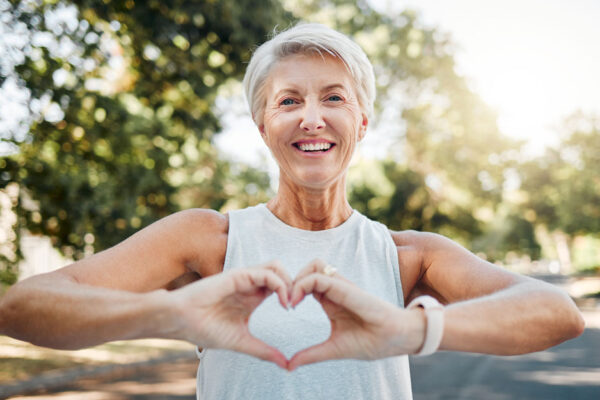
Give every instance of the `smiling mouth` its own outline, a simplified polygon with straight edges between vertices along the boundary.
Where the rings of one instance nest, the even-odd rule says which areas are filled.
[[[304,152],[326,152],[328,151],[336,145],[332,143],[321,142],[319,143],[294,143],[293,145],[300,150]]]

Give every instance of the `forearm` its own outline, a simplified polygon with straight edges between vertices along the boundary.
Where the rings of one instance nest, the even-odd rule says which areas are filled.
[[[65,276],[45,274],[28,279],[12,287],[0,301],[0,333],[41,346],[63,349],[75,349],[92,346],[109,341],[151,337],[169,337],[172,316],[166,291],[157,291],[145,293],[135,293],[80,284]]]
[[[445,350],[462,351],[506,355],[520,354],[543,350],[577,336],[582,332],[584,323],[580,313],[566,293],[548,284],[532,280],[526,280],[490,295],[448,305],[445,309],[445,322],[444,333],[440,349]]]

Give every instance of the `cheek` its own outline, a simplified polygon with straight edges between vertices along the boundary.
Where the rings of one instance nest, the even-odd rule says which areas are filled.
[[[359,111],[357,111],[355,107],[349,106],[339,108],[341,112],[340,114],[339,121],[343,126],[343,128],[347,135],[347,140],[351,142],[357,142],[360,138],[362,117]]]
[[[263,131],[261,134],[264,141],[267,146],[274,154],[279,152],[278,149],[284,148],[291,134],[295,131],[290,128],[291,124],[290,116],[286,113],[273,110],[275,111],[266,112],[263,121]]]
[[[296,119],[293,115],[293,113],[288,112],[284,112],[277,110],[273,110],[275,111],[266,112],[264,116],[264,125],[266,133],[275,133],[290,128],[290,124],[294,123]]]

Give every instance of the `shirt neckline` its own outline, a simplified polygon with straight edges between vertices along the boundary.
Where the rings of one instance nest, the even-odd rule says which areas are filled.
[[[313,231],[298,228],[287,224],[270,211],[264,202],[256,206],[259,211],[264,215],[267,222],[279,231],[282,231],[299,239],[310,241],[320,241],[330,239],[336,239],[344,236],[345,233],[353,229],[360,219],[360,213],[353,209],[351,215],[341,224],[335,227],[329,229]]]

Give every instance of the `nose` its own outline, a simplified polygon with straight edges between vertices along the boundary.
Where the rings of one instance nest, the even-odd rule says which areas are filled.
[[[325,123],[323,119],[320,106],[314,102],[308,101],[305,104],[304,110],[300,124],[300,128],[306,132],[312,132],[321,130],[325,127]]]

